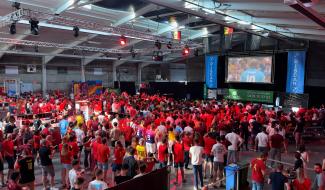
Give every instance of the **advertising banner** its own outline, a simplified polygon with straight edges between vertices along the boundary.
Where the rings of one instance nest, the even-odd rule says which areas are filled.
[[[216,55],[210,55],[205,57],[205,61],[206,79],[206,84],[207,88],[217,88],[217,74],[218,56]]]
[[[229,89],[229,94],[227,97],[228,99],[246,101],[256,102],[267,103],[273,103],[273,92],[269,91],[263,91],[251,90],[233,89]]]
[[[304,92],[304,82],[305,70],[305,66],[306,52],[304,51],[291,51],[289,52],[288,53],[288,60],[287,75],[286,92],[289,93],[303,94]]]

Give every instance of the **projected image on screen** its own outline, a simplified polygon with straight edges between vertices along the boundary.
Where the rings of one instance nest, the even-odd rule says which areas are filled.
[[[234,57],[228,58],[228,65],[227,82],[236,82],[257,83],[272,83],[272,56],[260,57]]]

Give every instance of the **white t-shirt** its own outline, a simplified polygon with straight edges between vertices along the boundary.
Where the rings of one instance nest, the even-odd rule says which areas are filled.
[[[69,172],[69,177],[70,187],[73,187],[77,179],[77,174],[75,169],[71,169]]]
[[[167,132],[167,130],[165,126],[163,125],[159,125],[157,128],[160,133],[166,134]]]
[[[76,135],[77,139],[78,146],[82,146],[83,144],[83,138],[85,137],[84,132],[84,131],[79,128],[77,128],[74,130]]]
[[[261,133],[258,133],[255,139],[259,140],[258,141],[258,147],[267,147],[268,141],[268,135],[263,132],[259,132]]]
[[[108,188],[108,186],[105,182],[97,180],[93,180],[95,181],[92,181],[89,183],[88,190],[104,190]]]
[[[192,134],[193,132],[193,128],[189,127],[191,126],[187,126],[184,128],[184,132],[188,132]]]
[[[237,134],[233,132],[230,132],[232,133],[228,133],[225,137],[227,141],[228,140],[231,144],[232,145],[228,146],[228,150],[238,150],[238,144],[243,142],[243,139]]]
[[[203,147],[199,146],[192,146],[189,151],[189,152],[191,156],[191,161],[192,165],[201,165],[203,162],[202,156],[203,152]]]
[[[211,150],[212,155],[214,156],[214,160],[212,161],[217,162],[224,162],[224,156],[227,152],[226,147],[222,144],[218,142],[217,144],[214,144]]]

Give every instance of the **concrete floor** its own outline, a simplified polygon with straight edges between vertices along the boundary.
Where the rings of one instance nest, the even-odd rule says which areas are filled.
[[[306,147],[310,154],[310,162],[308,165],[309,168],[312,168],[314,163],[319,162],[321,163],[325,156],[325,139],[323,140],[315,140],[311,142],[306,142]],[[185,184],[179,183],[178,185],[174,185],[175,179],[175,173],[173,168],[170,177],[170,190],[192,190],[194,182],[193,181],[193,177],[192,170],[185,170],[185,177],[187,181]],[[57,189],[61,189],[61,177],[60,173],[61,165],[60,165],[58,156],[57,154],[53,160],[56,173],[55,180],[56,185]],[[241,162],[245,163],[249,163],[251,159],[259,155],[255,152],[249,151],[240,152],[240,158]],[[293,145],[289,145],[289,150],[287,154],[283,153],[282,156],[282,162],[292,163],[294,162],[293,155],[295,149]],[[43,189],[41,182],[41,171],[40,167],[36,165],[35,167],[36,183],[36,189],[39,190]],[[308,171],[307,174],[312,180],[315,177],[313,171]],[[209,179],[205,179],[204,181],[205,185],[209,183]],[[5,163],[5,169],[4,173],[7,174],[7,166]],[[271,188],[268,184],[265,188],[267,190]],[[0,190],[4,190],[7,188],[0,188]],[[248,176],[248,181],[250,181],[250,177]],[[250,170],[248,174],[250,176]],[[289,166],[285,166],[285,168],[287,167]],[[89,176],[89,180],[91,180]]]

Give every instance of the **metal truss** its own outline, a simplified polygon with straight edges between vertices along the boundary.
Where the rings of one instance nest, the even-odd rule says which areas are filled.
[[[141,49],[133,49],[133,51],[127,50],[113,49],[84,46],[72,46],[69,44],[63,44],[47,42],[34,41],[26,40],[22,40],[7,38],[0,38],[0,43],[9,44],[19,45],[37,47],[46,47],[51,48],[66,49],[82,51],[95,52],[101,53],[106,54],[104,53],[122,54],[143,53],[147,53],[153,50],[151,49],[153,48]],[[170,50],[171,51],[179,51],[183,48],[180,46],[176,46],[176,47]]]
[[[12,15],[19,11],[19,15],[16,20],[24,19],[23,18],[28,20],[32,18],[36,19],[40,21],[45,21],[46,23],[67,26],[71,27],[72,26],[77,26],[84,29],[93,30],[109,33],[116,35],[124,35],[131,38],[135,38],[150,41],[154,41],[158,40],[162,43],[166,43],[171,42],[178,43],[182,45],[186,44],[192,47],[201,47],[204,45],[191,41],[177,41],[173,39],[151,34],[147,32],[138,31],[130,28],[110,26],[103,25],[98,23],[69,17],[64,16],[54,15],[50,13],[46,13],[38,11],[26,9],[21,9],[8,15],[4,17],[0,20],[1,24],[0,23],[1,28],[2,26],[12,22]]]
[[[0,18],[0,26],[1,28],[9,25],[13,23],[14,22],[16,22],[26,15],[29,12],[23,9],[19,9],[19,10],[13,12],[5,16],[1,17]]]

